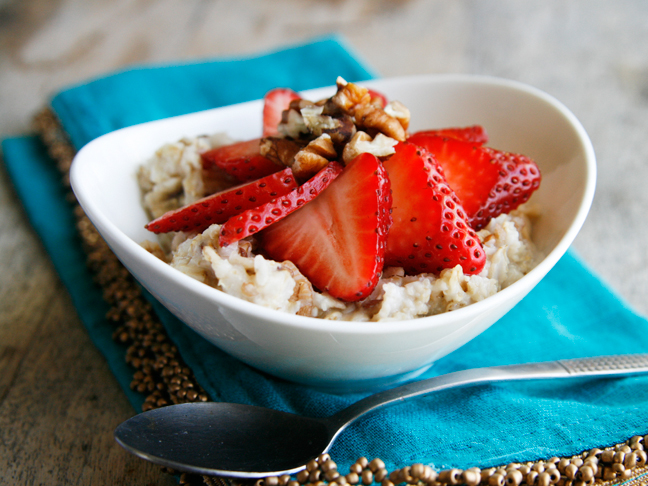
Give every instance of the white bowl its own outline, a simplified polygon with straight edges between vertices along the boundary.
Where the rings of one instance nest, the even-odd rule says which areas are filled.
[[[552,268],[569,247],[584,222],[594,194],[596,172],[594,151],[586,132],[572,113],[554,98],[534,88],[516,82],[488,77],[455,75],[430,75],[380,80],[362,83],[385,93],[389,99],[402,101],[412,111],[411,130],[481,124],[490,136],[489,145],[502,150],[527,154],[539,164],[543,177],[540,189],[531,197],[544,211],[534,230],[534,241],[546,257],[539,265],[515,284],[480,302],[449,313],[406,321],[370,323],[330,321],[286,314],[246,302],[201,283],[163,263],[138,245],[151,235],[143,228],[147,220],[140,203],[140,194],[135,177],[136,169],[162,145],[186,137],[222,132],[241,140],[260,136],[262,101],[255,101],[147,123],[112,132],[89,143],[77,155],[71,169],[72,186],[84,210],[121,261],[138,280],[176,316],[216,346],[252,366],[285,379],[339,391],[371,389],[413,378],[435,362],[481,333],[516,305]],[[308,99],[319,99],[334,93],[333,87],[302,93]]]

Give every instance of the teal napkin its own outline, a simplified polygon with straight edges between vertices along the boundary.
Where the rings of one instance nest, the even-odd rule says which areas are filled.
[[[361,456],[382,458],[390,470],[417,462],[433,465],[437,468],[487,466],[559,456],[569,456],[591,448],[617,444],[634,435],[648,433],[648,377],[590,381],[576,386],[562,382],[499,384],[444,392],[411,401],[372,415],[343,432],[331,453],[342,469]],[[215,60],[192,64],[131,69],[67,89],[53,98],[52,105],[77,148],[107,132],[136,123],[258,98],[271,87],[286,86],[299,90],[331,84],[338,75],[353,81],[371,78],[372,74],[338,39],[330,38],[252,58]],[[422,378],[467,368],[567,358],[648,351],[648,321],[635,313],[571,252],[567,253],[550,273],[518,306],[483,334],[434,365]],[[128,387],[133,372],[124,364],[124,348],[112,341],[100,290],[92,286],[58,173],[35,137],[26,137],[3,140],[4,162],[32,223],[42,240],[86,327],[137,411],[144,399]],[[187,364],[213,400],[256,404],[312,416],[325,416],[343,408],[364,395],[333,395],[270,377],[235,360],[202,339],[154,302],[155,308]]]

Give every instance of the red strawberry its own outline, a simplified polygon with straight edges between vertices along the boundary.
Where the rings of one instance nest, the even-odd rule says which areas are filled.
[[[284,218],[315,198],[342,172],[343,167],[338,162],[332,162],[305,183],[280,197],[275,197],[264,203],[242,212],[231,218],[222,226],[219,240],[221,245],[225,246],[258,232],[270,225]]]
[[[266,93],[264,98],[263,117],[263,137],[279,135],[278,126],[281,121],[283,111],[288,109],[290,102],[301,98],[298,94],[292,90],[287,88],[276,88]]]
[[[384,264],[384,253],[390,218],[391,197],[388,177],[382,165],[374,155],[364,153],[352,160],[337,179],[314,200],[289,216],[264,230],[261,234],[263,247],[268,255],[278,261],[291,260],[319,290],[327,291],[334,297],[348,301],[357,301],[369,295],[377,283]]]
[[[457,128],[456,127],[433,130],[426,130],[414,133],[412,136],[427,135],[438,136],[452,138],[477,144],[486,144],[488,141],[488,136],[484,128],[479,125],[476,125],[467,127]]]
[[[477,230],[485,226],[491,218],[509,212],[528,200],[531,194],[539,187],[541,176],[537,165],[526,156],[503,152],[454,139],[421,134],[411,136],[409,142],[425,148],[433,154],[442,167],[447,181],[461,201],[472,227]]]
[[[252,140],[240,142],[216,148],[201,154],[203,167],[206,171],[214,166],[218,167],[241,182],[245,182],[257,179],[279,171],[282,167],[261,155],[259,149],[260,139]]]
[[[406,142],[396,145],[396,153],[384,162],[391,184],[393,199],[392,224],[387,242],[386,265],[403,266],[407,273],[414,274],[425,272],[437,273],[446,268],[452,268],[460,264],[465,274],[475,274],[482,270],[486,260],[485,253],[477,236],[466,220],[464,211],[458,199],[442,175],[442,171],[432,155],[426,150]]]
[[[289,167],[282,171],[248,183],[206,197],[189,205],[167,213],[147,224],[145,228],[155,233],[163,233],[173,231],[192,231],[201,232],[214,223],[222,224],[235,215],[286,194],[298,186]]]

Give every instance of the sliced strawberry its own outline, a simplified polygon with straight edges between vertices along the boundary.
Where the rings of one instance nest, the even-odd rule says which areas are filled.
[[[370,95],[372,101],[375,99],[379,99],[382,104],[383,109],[388,103],[387,97],[382,93],[372,89],[368,88],[368,92]]]
[[[479,273],[483,268],[486,260],[485,253],[477,236],[470,227],[465,217],[465,213],[458,199],[442,175],[442,171],[432,155],[426,150],[407,142],[396,145],[396,153],[383,163],[390,177],[393,198],[392,223],[387,242],[386,265],[402,266],[408,274],[429,273],[437,273],[444,269],[461,265],[465,274]]]
[[[246,210],[265,203],[275,198],[285,195],[297,187],[291,168],[287,168],[282,171],[242,185],[211,195],[182,208],[168,212],[147,224],[146,229],[155,233],[163,233],[173,231],[192,231],[201,232],[214,223],[222,224],[232,217]]]
[[[267,202],[242,212],[231,218],[222,226],[219,241],[223,247],[260,231],[270,225],[284,218],[315,198],[342,172],[343,167],[338,162],[332,162],[305,183],[280,197],[273,198]]]
[[[264,98],[263,117],[263,137],[279,135],[278,126],[281,121],[283,111],[288,109],[290,102],[301,98],[298,94],[292,90],[287,88],[276,88],[266,93]]]
[[[239,181],[244,182],[255,180],[279,171],[283,168],[260,154],[259,145],[261,139],[255,139],[219,147],[201,154],[203,167],[206,171],[215,166],[229,174]]]
[[[485,226],[491,218],[509,212],[528,200],[531,194],[539,187],[541,176],[537,165],[527,156],[503,152],[493,149],[454,139],[421,134],[410,137],[409,142],[425,148],[433,154],[442,167],[446,179],[461,201],[472,227],[477,230]]]
[[[457,127],[432,130],[426,130],[417,132],[410,137],[416,137],[422,135],[428,135],[452,138],[477,144],[486,144],[488,141],[488,136],[484,128],[479,125],[475,125],[471,126],[459,128]]]
[[[390,218],[391,197],[388,177],[382,165],[374,155],[364,153],[352,160],[337,179],[313,201],[284,219],[269,227],[260,234],[263,247],[268,256],[278,261],[291,260],[319,290],[327,291],[334,297],[348,301],[357,301],[369,295],[377,283],[384,264],[384,253]]]

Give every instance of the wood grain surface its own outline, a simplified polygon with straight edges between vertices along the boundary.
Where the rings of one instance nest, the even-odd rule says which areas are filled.
[[[359,56],[383,76],[451,72],[501,76],[532,84],[558,98],[580,118],[592,139],[598,157],[599,179],[593,209],[574,246],[584,260],[641,313],[648,314],[648,251],[645,209],[648,205],[648,141],[648,2],[627,0],[482,0],[431,1],[419,0],[0,0],[0,138],[29,132],[31,118],[60,88],[127,66],[257,53],[337,32]],[[174,484],[173,477],[121,450],[112,437],[113,427],[134,413],[98,352],[93,348],[60,281],[26,218],[4,168],[0,166],[0,463],[0,484]]]

